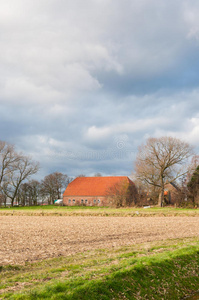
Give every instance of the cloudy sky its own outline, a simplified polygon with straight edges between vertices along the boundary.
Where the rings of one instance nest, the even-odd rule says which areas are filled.
[[[194,0],[46,0],[0,0],[0,123],[1,135],[0,139],[15,144],[16,148],[40,162],[41,169],[38,178],[55,171],[60,171],[74,177],[82,173],[89,176],[99,172],[105,175],[127,175],[131,173],[138,146],[149,137],[173,136],[189,142],[199,150],[199,2]]]

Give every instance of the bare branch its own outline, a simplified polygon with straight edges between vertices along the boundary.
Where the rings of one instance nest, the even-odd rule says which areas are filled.
[[[163,137],[159,138],[149,138],[139,149],[135,163],[135,169],[137,177],[142,181],[150,185],[156,186],[161,188],[162,192],[162,199],[160,205],[162,205],[163,198],[164,192],[164,186],[166,182],[173,182],[177,179],[184,175],[187,171],[185,171],[183,167],[188,159],[193,155],[193,148],[187,143],[176,138],[170,137]]]

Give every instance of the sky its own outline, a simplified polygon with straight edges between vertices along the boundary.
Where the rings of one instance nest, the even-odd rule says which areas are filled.
[[[53,172],[61,172],[73,177],[83,174],[91,176],[98,172],[105,176],[112,175],[131,175],[138,148],[149,137],[171,136],[182,139],[195,147],[195,152],[199,149],[199,1],[193,0],[62,0],[0,0],[0,140],[4,140],[15,145],[17,149],[40,163],[40,170],[36,177],[41,178]]]

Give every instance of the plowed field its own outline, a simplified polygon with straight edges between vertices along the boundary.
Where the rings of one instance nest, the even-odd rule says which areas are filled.
[[[35,216],[0,216],[0,265],[13,264],[23,264],[27,261],[32,261],[41,260],[47,258],[70,255],[79,252],[100,248],[109,248],[160,240],[199,236],[199,218],[197,217],[118,217],[77,217]]]

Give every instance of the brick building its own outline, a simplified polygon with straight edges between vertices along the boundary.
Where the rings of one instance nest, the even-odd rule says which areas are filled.
[[[177,203],[179,196],[179,191],[180,191],[178,187],[173,183],[166,183],[164,189],[164,205],[175,205]],[[159,201],[161,198],[161,192],[159,195]]]
[[[110,176],[108,177],[79,177],[70,183],[66,189],[63,195],[63,204],[67,206],[79,205],[94,206],[108,206],[110,203],[110,192],[115,186],[120,184],[133,185],[135,184],[126,176]]]

